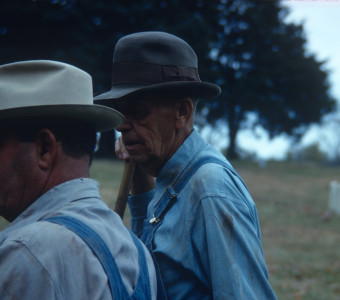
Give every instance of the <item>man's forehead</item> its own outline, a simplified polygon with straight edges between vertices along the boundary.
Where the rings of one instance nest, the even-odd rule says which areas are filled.
[[[113,107],[116,108],[125,108],[132,107],[138,105],[146,105],[147,101],[140,99],[136,98],[138,99],[131,99],[115,100],[113,104]]]
[[[129,98],[125,99],[115,100],[113,104],[114,108],[124,108],[136,106],[146,106],[144,107],[154,106],[158,104],[162,105],[166,104],[169,100],[164,96],[165,97],[157,96],[142,96],[144,97],[139,97]]]

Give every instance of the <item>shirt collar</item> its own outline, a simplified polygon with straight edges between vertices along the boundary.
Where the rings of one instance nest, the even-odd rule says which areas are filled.
[[[15,228],[23,226],[40,220],[58,210],[66,204],[74,201],[79,200],[85,197],[93,197],[100,198],[98,186],[98,182],[92,179],[88,178],[79,178],[72,180],[68,181],[56,186],[48,191],[36,200],[9,225],[7,226],[5,230],[14,230]]]
[[[193,130],[192,132],[184,142],[181,146],[164,166],[161,171],[157,177],[156,182],[156,192],[155,199],[159,199],[162,194],[163,194],[165,189],[174,183],[182,173],[190,164],[203,147],[207,146],[205,142],[196,130]]]

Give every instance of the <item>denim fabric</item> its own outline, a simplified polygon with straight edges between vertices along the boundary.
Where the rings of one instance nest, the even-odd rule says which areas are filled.
[[[129,232],[138,250],[139,270],[139,277],[133,293],[132,298],[127,292],[124,285],[118,268],[114,258],[111,253],[106,244],[97,233],[84,223],[74,218],[67,216],[57,216],[44,220],[64,226],[75,233],[83,239],[97,257],[102,265],[107,275],[112,295],[114,299],[127,300],[151,299],[149,276],[143,247],[137,237],[131,232]]]
[[[130,234],[118,215],[111,210],[101,201],[98,189],[98,184],[93,180],[84,178],[69,181],[53,188],[38,199],[0,233],[0,298],[5,300],[10,299],[37,299],[41,300],[66,299],[112,299],[107,276],[102,266],[88,245],[77,235],[68,229],[43,220],[56,216],[68,216],[77,219],[99,234],[109,249],[115,260],[125,287],[129,295],[133,294],[139,275],[139,260],[138,251]],[[156,299],[156,279],[152,259],[145,247],[140,243],[144,250],[147,261],[151,287],[152,299]]]
[[[160,268],[167,299],[277,299],[269,283],[261,242],[260,228],[255,205],[245,185],[227,160],[216,150],[204,142],[197,132],[193,132],[163,168],[157,178],[155,190],[129,198],[129,204],[132,215],[131,227],[137,234],[141,234],[143,230],[143,219],[149,222],[154,216],[163,194],[202,157],[211,157],[224,161],[226,166],[211,163],[203,165],[190,179],[177,196],[175,201],[159,222],[152,240],[153,254]]]

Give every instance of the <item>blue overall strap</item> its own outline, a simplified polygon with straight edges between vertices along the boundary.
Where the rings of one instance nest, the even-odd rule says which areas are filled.
[[[135,289],[131,298],[133,300],[138,300],[143,299],[147,300],[152,298],[151,295],[150,279],[149,275],[148,268],[146,261],[145,252],[141,242],[139,240],[134,234],[135,233],[130,232],[130,234],[136,246],[138,251],[139,263],[139,278]]]
[[[180,175],[179,179],[172,186],[167,188],[166,193],[164,193],[155,212],[153,217],[149,223],[158,222],[160,219],[170,207],[172,203],[176,200],[177,196],[180,192],[186,185],[190,179],[196,172],[200,167],[204,165],[209,163],[213,163],[221,165],[225,167],[232,173],[239,178],[243,185],[247,188],[245,184],[242,179],[230,165],[225,162],[217,158],[213,157],[202,157],[197,161],[188,169],[184,170],[184,174]]]
[[[68,216],[56,216],[43,220],[58,224],[64,226],[75,233],[82,238],[98,258],[102,265],[108,277],[110,288],[114,299],[130,299],[121,278],[120,273],[113,257],[107,246],[100,236],[93,230],[88,226],[82,222],[72,217]]]
[[[154,234],[157,229],[161,224],[162,219],[165,214],[170,208],[177,198],[177,196],[200,167],[208,163],[213,163],[221,165],[225,167],[232,173],[239,178],[244,185],[246,187],[242,179],[230,165],[226,162],[216,158],[212,157],[202,157],[197,161],[189,168],[184,170],[184,173],[181,174],[176,182],[170,187],[168,187],[166,191],[162,196],[159,202],[159,204],[152,218],[144,221],[144,225],[143,232],[141,236],[141,239],[147,247],[151,254],[153,258],[156,271],[157,279],[157,299],[160,300],[167,299],[163,281],[161,275],[161,271],[157,260],[153,251],[153,242]]]

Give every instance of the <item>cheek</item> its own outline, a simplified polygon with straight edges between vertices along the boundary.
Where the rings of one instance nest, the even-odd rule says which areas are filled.
[[[162,122],[158,122],[153,126],[141,126],[138,131],[138,133],[143,139],[145,143],[148,147],[154,148],[158,148],[162,145],[168,142],[172,135],[174,131],[172,126],[173,125],[168,123]]]
[[[30,155],[25,151],[19,155],[14,155],[6,158],[5,163],[1,164],[0,171],[0,214],[4,216],[9,215],[15,215],[19,212],[21,212],[22,208],[27,206],[26,201],[25,195],[27,195],[27,187],[35,185],[32,181],[34,176],[33,168],[26,157]]]
[[[133,125],[134,130],[138,136],[142,139],[145,145],[145,151],[150,155],[162,156],[162,153],[166,152],[169,145],[173,142],[173,138],[175,133],[175,127],[174,123],[175,119],[174,115],[175,113],[174,111],[167,108],[154,107],[148,116],[148,117],[143,120],[134,120]]]
[[[0,211],[1,215],[12,214],[12,212],[16,211],[20,205],[24,179],[20,175],[17,170],[16,166],[10,162],[7,161],[7,163],[1,167],[0,186]]]
[[[19,182],[18,175],[18,171],[20,171],[20,163],[21,159],[17,157],[17,155],[6,155],[6,157],[3,156],[5,155],[1,155],[0,158],[2,162],[1,164],[0,171],[0,186],[1,186],[0,190],[2,194],[6,191],[12,188],[14,184],[14,182]],[[14,154],[14,150],[11,154],[13,153]]]

